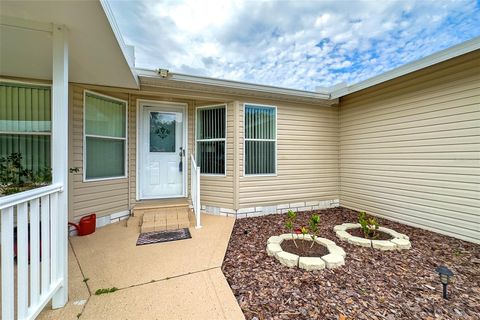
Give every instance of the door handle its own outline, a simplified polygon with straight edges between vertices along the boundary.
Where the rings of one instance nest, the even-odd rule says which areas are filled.
[[[179,172],[182,172],[183,170],[183,158],[185,154],[185,150],[181,147],[178,149],[180,150],[179,154],[180,158],[179,165]]]

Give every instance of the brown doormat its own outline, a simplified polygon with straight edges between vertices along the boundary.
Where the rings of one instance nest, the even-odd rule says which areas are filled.
[[[140,234],[136,244],[138,246],[142,245],[173,241],[187,239],[192,238],[188,228],[183,228],[183,229],[163,231],[158,231],[143,233]]]

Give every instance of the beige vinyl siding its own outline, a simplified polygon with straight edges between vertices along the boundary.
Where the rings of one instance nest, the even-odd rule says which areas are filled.
[[[277,106],[277,174],[273,176],[244,176],[243,172],[244,150],[244,125],[243,121],[244,103],[254,104],[254,101],[240,101],[239,106],[238,154],[239,164],[239,207],[243,208],[261,205],[269,205],[314,200],[326,200],[339,199],[339,176],[338,158],[339,154],[338,135],[338,108],[309,105],[296,105],[283,103],[279,101],[269,101],[269,105]]]
[[[480,237],[480,52],[476,51],[394,80],[347,96],[340,99],[340,204],[346,207],[361,210],[384,217],[479,243]]]
[[[116,91],[90,90],[115,97],[127,100],[128,104],[128,179],[118,179],[95,182],[83,182],[83,88],[80,84],[72,86],[73,97],[72,101],[73,113],[72,117],[73,127],[71,140],[73,160],[71,167],[78,167],[81,171],[72,174],[72,205],[73,217],[78,217],[93,212],[100,216],[106,215],[130,209],[138,202],[136,198],[137,176],[136,172],[137,148],[137,109],[139,100],[184,103],[188,105],[188,146],[189,156],[186,160],[188,165],[187,188],[187,194],[190,188],[190,153],[195,153],[195,107],[201,105],[218,104],[218,102],[197,102],[186,99],[173,99],[164,96],[149,94],[149,95],[126,93]],[[201,176],[202,204],[225,208],[233,208],[233,152],[234,112],[233,103],[227,103],[227,176]]]
[[[84,167],[83,160],[83,114],[84,87],[77,85],[71,85],[70,92],[72,94],[70,107],[71,117],[71,128],[70,147],[71,151],[70,168],[79,168],[79,173],[70,173],[71,193],[70,214],[70,218],[77,219],[82,216],[92,213],[102,216],[128,210],[128,178],[86,182],[83,181],[83,171]],[[128,94],[116,93],[92,90],[96,92],[124,100],[128,100]]]
[[[234,102],[230,102],[226,104],[225,102],[227,115],[226,146],[226,176],[201,175],[200,181],[201,187],[201,201],[202,205],[233,209],[234,207],[234,192],[233,181],[234,171],[233,167],[234,163],[234,147]],[[189,121],[192,133],[190,136],[190,149],[195,156],[195,126],[196,108],[197,106],[220,105],[217,103],[197,103],[196,106],[191,106],[189,110]]]

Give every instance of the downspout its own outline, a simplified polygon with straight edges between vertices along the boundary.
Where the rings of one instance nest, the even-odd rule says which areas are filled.
[[[234,163],[233,170],[233,184],[234,182],[233,191],[233,199],[234,201],[233,206],[233,210],[236,212],[239,208],[239,177],[240,173],[239,166],[239,138],[240,140],[239,131],[239,101],[233,101],[234,120],[233,141],[233,159]]]
[[[126,145],[127,151],[127,171],[128,177],[127,181],[128,185],[127,203],[129,212],[129,215],[132,216],[131,199],[131,180],[130,163],[131,159],[130,152],[130,148],[129,148],[132,135],[130,121],[130,117],[127,117],[128,125],[127,123],[128,132],[127,147]],[[131,99],[131,95],[132,94],[128,93],[128,110],[127,114],[130,113]],[[135,114],[136,116],[136,111]],[[136,145],[135,148],[137,147]]]

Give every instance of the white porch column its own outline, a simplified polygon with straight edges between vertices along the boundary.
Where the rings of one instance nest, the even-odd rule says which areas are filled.
[[[52,304],[52,308],[59,308],[64,306],[68,300],[68,43],[67,30],[65,26],[59,25],[54,25],[53,30],[53,53],[52,120],[52,177],[53,183],[61,183],[64,191],[60,193],[58,199],[58,206],[59,246],[57,270],[59,278],[63,278],[63,285],[53,297]]]

